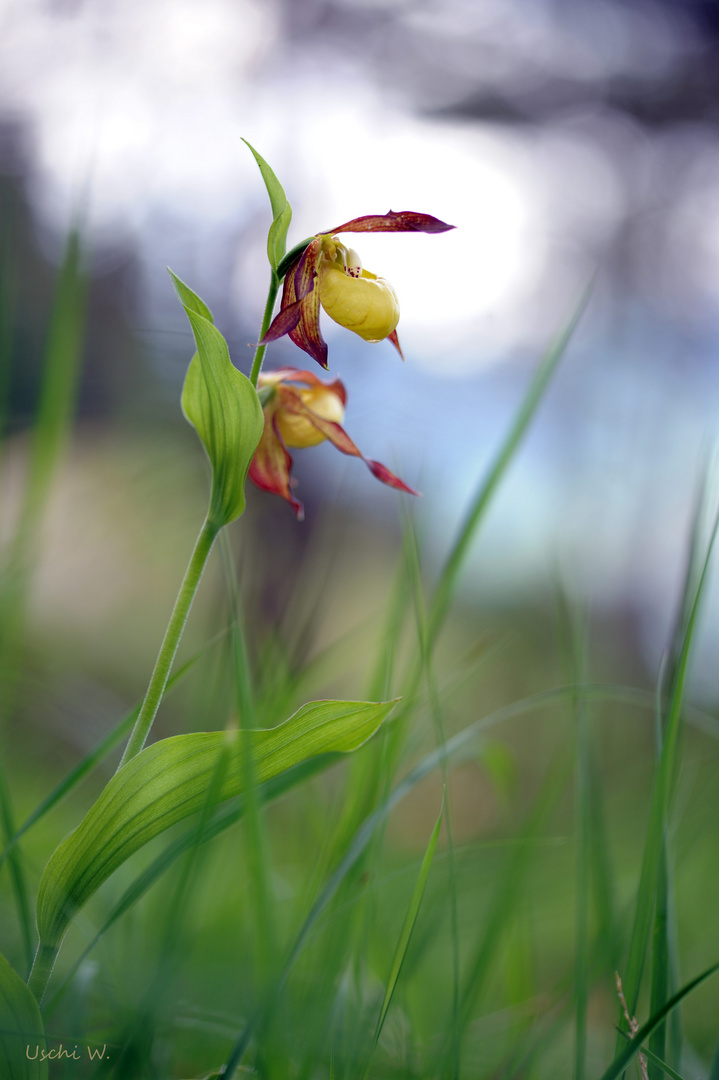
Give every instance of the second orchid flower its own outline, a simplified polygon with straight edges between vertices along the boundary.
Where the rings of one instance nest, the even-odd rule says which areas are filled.
[[[300,521],[303,516],[303,506],[293,495],[294,480],[291,476],[292,460],[287,448],[309,448],[327,440],[344,454],[361,458],[376,478],[388,486],[413,495],[418,494],[381,463],[365,458],[341,425],[346,401],[345,387],[339,379],[327,383],[310,372],[288,368],[261,374],[259,382],[260,396],[263,400],[264,430],[249,470],[249,477],[261,489],[284,498],[292,507]]]

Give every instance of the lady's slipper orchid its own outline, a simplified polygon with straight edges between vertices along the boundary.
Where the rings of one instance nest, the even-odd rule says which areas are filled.
[[[407,211],[390,213],[360,217],[325,232],[317,234],[290,264],[285,273],[281,308],[262,340],[262,345],[287,335],[323,367],[327,367],[327,347],[319,328],[319,304],[334,321],[372,342],[388,338],[402,355],[396,332],[399,315],[399,305],[393,288],[386,280],[364,269],[356,252],[342,244],[335,234],[346,232],[415,232],[438,233],[454,228],[430,215]]]
[[[340,379],[327,383],[310,372],[288,368],[263,374],[259,378],[259,390],[264,412],[264,430],[249,470],[249,476],[260,489],[282,496],[292,506],[299,520],[303,518],[303,505],[293,497],[292,490],[295,482],[291,477],[292,459],[287,448],[307,448],[328,440],[343,453],[361,458],[376,478],[391,487],[414,495],[418,494],[379,462],[365,458],[341,426],[346,400],[346,391]]]

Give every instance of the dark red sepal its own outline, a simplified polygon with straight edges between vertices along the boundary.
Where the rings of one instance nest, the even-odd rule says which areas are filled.
[[[298,521],[302,521],[304,517],[304,507],[292,494],[293,481],[291,477],[292,459],[276,430],[273,417],[265,413],[264,427],[262,435],[249,469],[248,475],[255,485],[266,492],[278,495],[284,499],[292,506]]]
[[[325,232],[331,234],[346,232],[412,232],[439,233],[451,230],[456,227],[444,222],[434,216],[411,211],[395,212],[390,210],[387,214],[361,216]]]
[[[303,405],[302,412],[318,430],[322,432],[333,445],[344,454],[357,457],[363,460],[375,477],[387,485],[398,490],[414,495],[420,494],[405,483],[382,464],[370,459],[366,459],[359,449],[340,424],[319,417]]]
[[[282,308],[275,317],[259,344],[264,345],[279,339],[281,337],[291,333],[299,323],[302,313],[302,301],[297,301]]]
[[[421,493],[411,488],[382,464],[376,461],[364,458],[365,462],[375,477],[385,484],[393,488],[420,497]]]
[[[321,251],[321,240],[316,238],[309,245],[285,275],[280,313],[273,322],[269,333],[284,311],[293,311],[287,321],[292,324],[285,332],[295,344],[306,352],[324,368],[328,367],[327,357],[328,353],[327,346],[321,334],[319,323],[319,290],[315,287],[317,276],[316,264]],[[295,312],[300,313],[295,320]]]

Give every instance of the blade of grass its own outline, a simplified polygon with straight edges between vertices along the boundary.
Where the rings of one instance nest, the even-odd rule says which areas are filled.
[[[600,1080],[616,1080],[621,1075],[638,1052],[642,1050],[643,1044],[652,1033],[664,1020],[667,1015],[689,994],[719,970],[719,963],[715,963],[686,984],[676,993],[639,1029],[634,1037],[626,1041],[626,1032],[622,1032],[621,1036],[623,1048],[606,1071],[602,1075]]]
[[[719,1080],[719,1042],[717,1042],[712,1062],[708,1080]]]
[[[419,912],[436,848],[443,816],[446,794],[445,790],[439,814],[424,855],[419,873],[405,917],[393,958],[383,1001],[374,1034],[371,1048],[362,1080],[367,1080],[372,1060],[394,993],[404,962]]]
[[[615,876],[610,853],[604,805],[604,790],[602,780],[595,760],[589,759],[589,800],[590,812],[589,835],[589,852],[591,863],[591,876],[592,890],[598,926],[598,937],[602,945],[601,953],[607,958],[607,972],[615,972],[619,966],[621,942],[617,929]]]
[[[465,977],[460,1001],[462,1034],[470,1021],[474,1002],[490,972],[492,963],[501,945],[504,929],[524,894],[522,885],[534,848],[533,841],[545,824],[564,787],[569,766],[568,757],[563,752],[553,766],[519,834],[517,847],[509,856],[496,888],[477,943]]]
[[[486,476],[479,486],[440,575],[429,613],[428,640],[430,649],[434,643],[448,611],[464,561],[493,496],[506,473],[527,431],[555,371],[568,345],[587,304],[592,288],[591,283],[583,294],[572,316],[551,344],[538,367],[512,424]]]
[[[334,837],[328,847],[328,864],[335,862],[341,856],[363,819],[376,807],[382,788],[382,772],[381,765],[387,733],[383,732],[375,743],[369,744],[353,757],[349,767],[349,776],[343,803]],[[394,684],[397,656],[397,649],[410,598],[410,590],[405,559],[401,558],[386,609],[384,626],[379,636],[374,666],[369,679],[368,692],[370,696],[385,687],[389,689]]]
[[[256,958],[262,982],[266,981],[276,950],[276,931],[273,893],[270,887],[271,863],[269,840],[252,757],[248,754],[244,760],[246,804],[245,820],[248,849],[248,868],[254,906]],[[227,535],[223,534],[221,541],[221,552],[231,614],[231,627],[232,667],[236,705],[242,728],[254,728],[256,720],[252,674],[244,631],[244,620],[235,567]]]
[[[408,574],[411,582],[420,655],[437,745],[440,749],[447,745],[446,731],[428,635],[428,625],[421,574],[418,538],[410,517],[405,517],[405,548],[408,565]],[[441,765],[443,784],[446,794],[446,830],[448,850],[449,899],[452,955],[452,1013],[451,1018],[453,1067],[452,1074],[455,1080],[459,1079],[461,1048],[460,996],[460,964],[458,894],[455,853],[447,761],[445,756]]]
[[[576,854],[576,914],[574,984],[575,1007],[574,1080],[584,1080],[586,1069],[587,1013],[590,984],[589,957],[590,950],[589,915],[591,830],[592,822],[591,791],[591,752],[589,722],[583,688],[586,679],[587,645],[586,612],[582,618],[571,607],[560,581],[557,587],[557,597],[560,633],[569,681],[576,688],[572,702],[572,708],[575,744]]]
[[[719,513],[716,514],[692,603],[687,605],[688,615],[677,660],[667,708],[661,752],[656,771],[643,857],[627,966],[623,983],[630,1016],[635,1016],[655,903],[671,785],[676,767],[676,756],[684,689],[693,639],[708,572],[709,565],[719,526]],[[626,1021],[621,1017],[620,1030],[626,1033]],[[617,1052],[621,1052],[621,1042],[617,1043]]]
[[[666,818],[663,823],[658,862],[652,944],[652,962],[650,1004],[650,1013],[656,1012],[676,988],[671,985],[669,950],[669,877]],[[657,1065],[657,1061],[666,1058],[666,1023],[661,1023],[651,1036],[650,1043],[651,1055],[646,1055],[652,1059],[648,1069],[649,1080],[661,1080],[662,1070]],[[655,715],[655,738],[657,759],[660,759],[663,734],[662,697],[663,667],[659,674]]]
[[[28,587],[36,559],[39,529],[57,464],[68,436],[74,408],[84,340],[87,279],[81,268],[80,236],[77,229],[71,229],[59,273],[45,349],[42,384],[37,417],[33,433],[27,485],[8,559],[0,585],[0,687],[2,691],[2,718],[7,722],[13,711],[16,682],[20,668]],[[26,959],[31,964],[34,945],[34,930],[26,878],[19,849],[13,848],[9,857],[13,894],[20,922]],[[6,843],[10,842],[16,831],[11,795],[3,763],[0,758],[0,817]]]
[[[492,712],[449,739],[443,750],[434,750],[423,758],[405,777],[386,800],[359,828],[341,863],[337,867],[320,892],[295,939],[274,987],[274,993],[278,994],[314,926],[324,913],[344,878],[368,845],[376,827],[413,788],[439,766],[443,757],[452,758],[457,757],[457,764],[461,763],[476,737],[485,731],[499,724],[543,708],[548,708],[571,699],[573,688],[559,687],[537,693]],[[584,688],[588,700],[605,700],[643,708],[652,708],[654,696],[645,691],[627,687],[590,685]],[[268,998],[248,1020],[228,1058],[225,1067],[225,1080],[231,1080],[240,1064],[260,1021],[262,1013],[272,1002]],[[710,723],[711,718],[693,709],[695,720],[717,737]]]
[[[427,631],[427,650],[431,654],[450,607],[461,571],[474,539],[495,493],[508,470],[518,450],[588,302],[593,282],[585,290],[568,322],[556,336],[538,366],[512,423],[488,471],[478,487],[441,571],[429,609]],[[405,741],[406,718],[413,705],[424,674],[423,659],[420,651],[410,668],[401,691],[403,704],[396,715],[393,727],[387,738],[387,767],[390,774],[394,773]]]
[[[683,1077],[651,1050],[644,1045],[640,1051],[648,1060],[652,1064],[657,1066],[660,1074],[669,1076],[673,1080],[686,1080]],[[626,1033],[623,1033],[627,1039]]]
[[[345,878],[369,844],[378,825],[384,821],[390,813],[424,778],[441,765],[443,759],[457,756],[459,761],[463,760],[461,751],[468,752],[474,739],[486,730],[523,713],[568,697],[566,687],[550,691],[542,692],[498,710],[479,720],[448,740],[444,746],[431,752],[415,765],[377,809],[362,823],[345,855],[317,896],[288,953],[269,996],[250,1017],[229,1056],[225,1066],[226,1080],[232,1079],[245,1054],[262,1015],[281,990],[310,933],[327,908]]]
[[[660,760],[665,727],[664,702],[672,698],[680,665],[683,640],[687,632],[691,616],[692,600],[698,586],[701,557],[701,540],[706,508],[708,484],[708,469],[706,463],[700,476],[694,503],[683,585],[668,656],[667,663],[660,666],[655,709],[655,742],[657,759]],[[672,916],[670,867],[668,846],[667,823],[665,818],[662,832],[659,858],[652,944],[652,964],[650,1010],[655,1013],[677,988],[675,966],[672,945],[676,932]],[[652,1035],[649,1045],[654,1057],[663,1060],[667,1057],[667,1023],[662,1023]],[[673,1026],[670,1052],[672,1064],[678,1063],[681,1056],[681,1010],[676,1010],[671,1017]],[[661,1070],[655,1063],[649,1066],[649,1080],[661,1080]]]
[[[576,1008],[575,1013],[575,1080],[584,1080],[586,1065],[587,1014],[590,985],[589,956],[589,932],[590,852],[591,835],[590,766],[591,755],[589,725],[585,701],[580,688],[573,702],[576,737],[577,856],[576,946],[575,975]],[[583,664],[581,656],[576,655],[578,682],[581,688],[581,677]],[[581,647],[577,642],[577,654]]]

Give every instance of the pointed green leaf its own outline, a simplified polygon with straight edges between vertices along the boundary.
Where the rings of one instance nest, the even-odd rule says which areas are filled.
[[[3,1080],[48,1080],[48,1060],[40,1060],[45,1048],[45,1041],[43,1025],[36,999],[2,954],[0,954],[0,1075]]]
[[[202,300],[170,271],[176,289],[191,325],[197,349],[188,369],[182,395],[182,408],[187,419],[195,428],[209,456],[213,472],[210,519],[219,528],[243,514],[245,503],[245,486],[248,469],[263,430],[263,413],[256,391],[249,379],[233,366],[225,340],[213,324],[211,313]]]
[[[208,321],[214,324],[213,315],[207,304],[168,267],[168,271],[172,279],[173,283],[181,302],[185,308],[194,312]]]
[[[37,917],[40,944],[30,985],[41,994],[70,921],[102,883],[133,853],[172,825],[201,809],[219,754],[230,739],[234,752],[219,794],[219,802],[241,794],[248,771],[245,754],[251,751],[253,782],[261,784],[302,761],[322,753],[353,751],[373,734],[394,707],[394,703],[332,701],[308,703],[284,723],[273,729],[253,731],[197,733],[164,739],[140,752],[116,773],[77,829],[57,848],[44,869],[38,892]]]
[[[247,140],[243,139],[255,158],[266,186],[270,200],[273,218],[268,235],[268,258],[273,271],[277,273],[280,263],[285,255],[287,235],[292,215],[291,207],[287,199],[283,188],[270,166],[252,146]]]

